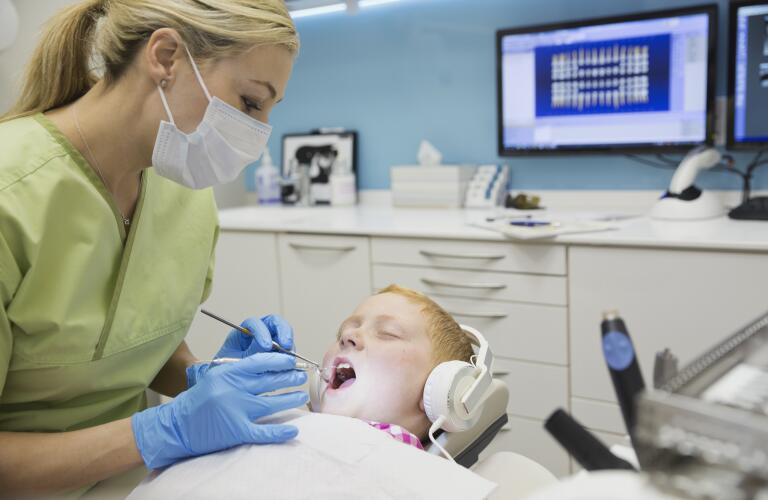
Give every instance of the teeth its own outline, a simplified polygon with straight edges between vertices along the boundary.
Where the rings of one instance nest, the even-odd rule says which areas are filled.
[[[350,364],[345,362],[344,363],[340,363],[337,365],[336,366],[337,370],[340,369],[350,369],[352,368]]]

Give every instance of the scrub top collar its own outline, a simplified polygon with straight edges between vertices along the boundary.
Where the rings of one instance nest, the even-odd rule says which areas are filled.
[[[139,198],[128,231],[123,221],[123,217],[114,200],[113,196],[95,170],[80,152],[50,119],[42,113],[38,113],[34,117],[62,147],[83,172],[91,183],[98,191],[113,213],[121,240],[128,246],[129,242],[127,238],[129,233],[135,233],[135,227],[140,223],[142,206],[146,195],[147,186],[149,178],[144,170],[141,174]]]

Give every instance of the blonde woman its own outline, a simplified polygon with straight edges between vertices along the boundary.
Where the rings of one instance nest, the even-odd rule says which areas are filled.
[[[268,115],[284,94],[299,41],[282,0],[88,0],[71,7],[52,20],[29,64],[20,98],[0,124],[0,493],[13,496],[80,491],[97,482],[142,464],[155,469],[185,458],[247,443],[273,443],[293,438],[297,430],[289,426],[262,426],[251,423],[258,417],[306,403],[305,392],[264,397],[265,392],[302,384],[306,379],[289,356],[270,353],[272,340],[292,349],[292,328],[277,316],[245,321],[253,336],[232,332],[218,355],[246,358],[243,362],[213,368],[196,362],[183,340],[198,305],[208,294],[218,219],[209,186],[234,179],[247,164],[259,158],[269,135]],[[169,404],[146,409],[145,388],[177,397]]]

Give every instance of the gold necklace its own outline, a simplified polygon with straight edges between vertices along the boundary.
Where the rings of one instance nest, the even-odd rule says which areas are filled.
[[[94,165],[99,176],[108,192],[112,195],[114,200],[114,195],[111,191],[103,175],[98,161],[94,155],[81,129],[76,109],[76,105],[72,104],[72,109],[75,125],[81,139],[85,146],[89,156]],[[125,216],[115,202],[115,205],[120,215],[125,226],[130,226],[130,218]]]

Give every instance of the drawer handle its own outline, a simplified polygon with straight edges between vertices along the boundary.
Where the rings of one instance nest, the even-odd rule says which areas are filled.
[[[507,288],[507,284],[497,283],[491,283],[487,284],[481,283],[458,283],[426,278],[421,278],[421,281],[425,284],[432,286],[436,286],[471,289],[494,290],[501,290]]]
[[[445,311],[454,316],[459,316],[477,318],[502,319],[508,317],[508,313],[498,312],[493,312],[485,313],[473,312],[451,311]]]
[[[453,254],[438,252],[424,250],[420,250],[419,253],[426,257],[434,257],[445,258],[462,259],[485,260],[501,260],[506,258],[506,255],[492,254]]]
[[[328,251],[349,252],[354,250],[357,248],[354,246],[344,246],[340,247],[338,246],[314,245],[294,243],[289,243],[289,246],[295,249],[300,250],[319,250]]]
[[[492,375],[493,377],[500,376],[506,376],[510,374],[510,371],[508,370],[500,370],[494,369]]]

